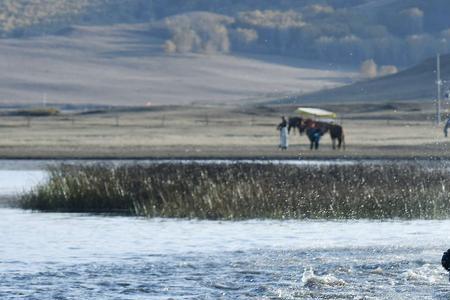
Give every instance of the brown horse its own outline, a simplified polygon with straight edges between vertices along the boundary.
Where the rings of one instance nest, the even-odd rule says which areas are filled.
[[[308,129],[313,128],[318,128],[323,135],[329,131],[332,142],[332,148],[336,150],[336,140],[337,142],[337,147],[339,150],[342,146],[345,151],[345,139],[344,132],[342,126],[337,124],[318,121],[314,121],[309,118],[302,123],[301,127],[308,132]],[[310,140],[311,142],[311,137]]]

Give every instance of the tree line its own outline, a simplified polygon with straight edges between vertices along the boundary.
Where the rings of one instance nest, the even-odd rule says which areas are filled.
[[[57,32],[74,24],[108,24],[134,22],[145,22],[152,25],[149,34],[162,39],[162,45],[166,52],[188,52],[213,53],[244,52],[274,54],[339,63],[359,64],[372,59],[377,65],[402,66],[414,64],[438,52],[445,53],[450,51],[450,7],[447,0],[395,0],[387,2],[368,0],[259,0],[256,5],[254,0],[127,0],[81,0],[77,1],[65,0],[2,0],[0,4],[0,35],[6,37]]]
[[[337,63],[359,64],[368,60],[372,60],[379,64],[400,66],[411,65],[437,53],[446,53],[450,51],[450,27],[435,33],[424,32],[424,12],[417,8],[399,11],[397,33],[390,31],[387,25],[375,24],[351,11],[338,11],[329,6],[315,5],[307,8],[308,14],[291,10],[286,11],[272,10],[258,10],[241,12],[233,17],[205,12],[187,13],[166,18],[155,23],[153,28],[165,39],[165,52],[188,52],[209,53],[213,52],[226,53],[232,51],[284,55],[301,58],[318,60]]]

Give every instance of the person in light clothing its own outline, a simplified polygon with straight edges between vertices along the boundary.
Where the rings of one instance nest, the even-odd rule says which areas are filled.
[[[280,141],[279,148],[281,148],[283,150],[287,150],[288,146],[288,135],[287,122],[285,117],[283,116],[281,117],[282,121],[277,127],[277,128],[279,131],[280,137]]]

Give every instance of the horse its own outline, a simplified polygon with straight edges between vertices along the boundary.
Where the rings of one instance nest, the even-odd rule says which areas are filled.
[[[336,140],[338,143],[337,142],[337,147],[339,150],[342,146],[345,151],[345,139],[344,132],[342,126],[341,126],[337,124],[317,121],[314,121],[310,119],[308,119],[303,122],[301,126],[303,130],[307,130],[310,128],[319,128],[322,134],[323,135],[329,131],[332,142],[332,149],[336,149]],[[316,148],[317,150],[318,146],[318,144]],[[311,142],[311,137],[310,140]]]
[[[289,117],[288,122],[288,133],[289,135],[292,128],[296,128],[299,130],[299,134],[302,135],[304,131],[303,129],[302,131],[302,126],[303,118],[299,117]],[[295,130],[294,133],[295,135]]]
[[[344,132],[342,126],[341,126],[337,124],[329,124],[329,128],[330,136],[332,140],[332,147],[335,151],[336,147],[336,139],[338,143],[337,146],[338,149],[341,149],[341,145],[345,151],[345,137]]]

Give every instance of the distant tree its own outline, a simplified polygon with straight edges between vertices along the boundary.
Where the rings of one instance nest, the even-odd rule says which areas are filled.
[[[192,13],[174,16],[166,19],[164,23],[171,36],[170,40],[174,43],[177,52],[199,52],[212,53],[217,52],[228,53],[230,48],[230,42],[226,25],[231,23],[233,19],[228,17],[209,13],[198,13]]]
[[[371,59],[364,61],[361,65],[360,70],[361,76],[366,79],[368,79],[375,78],[377,75],[377,66],[373,59]]]
[[[335,12],[335,10],[332,6],[328,5],[318,4],[311,4],[313,5],[309,5],[304,8],[304,14],[309,16],[313,15],[315,16],[320,15],[324,15],[331,14]]]
[[[176,51],[181,53],[192,52],[196,52],[199,48],[200,50],[201,40],[200,38],[194,30],[187,28],[181,28],[183,29],[175,30],[172,39],[173,42],[176,46]]]
[[[172,40],[166,40],[166,42],[164,44],[164,49],[165,53],[173,53],[177,51],[177,48],[175,44]]]
[[[306,24],[303,19],[301,13],[291,10],[287,11],[271,10],[259,11],[261,10],[254,10],[256,11],[251,11],[239,13],[237,18],[237,22],[258,27],[279,28],[283,28],[297,26],[302,26]]]
[[[203,50],[208,53],[213,53],[217,52],[224,53],[228,53],[230,49],[230,43],[228,35],[228,31],[226,27],[222,25],[216,25],[209,29],[207,36],[205,39],[205,43],[203,47]]]
[[[233,43],[238,45],[239,47],[246,46],[247,46],[257,41],[258,37],[258,33],[253,29],[240,28],[236,28],[236,29],[231,31],[231,36],[233,40]]]
[[[398,71],[397,67],[393,65],[385,65],[380,67],[378,72],[378,76],[384,76],[389,75],[396,74]]]

